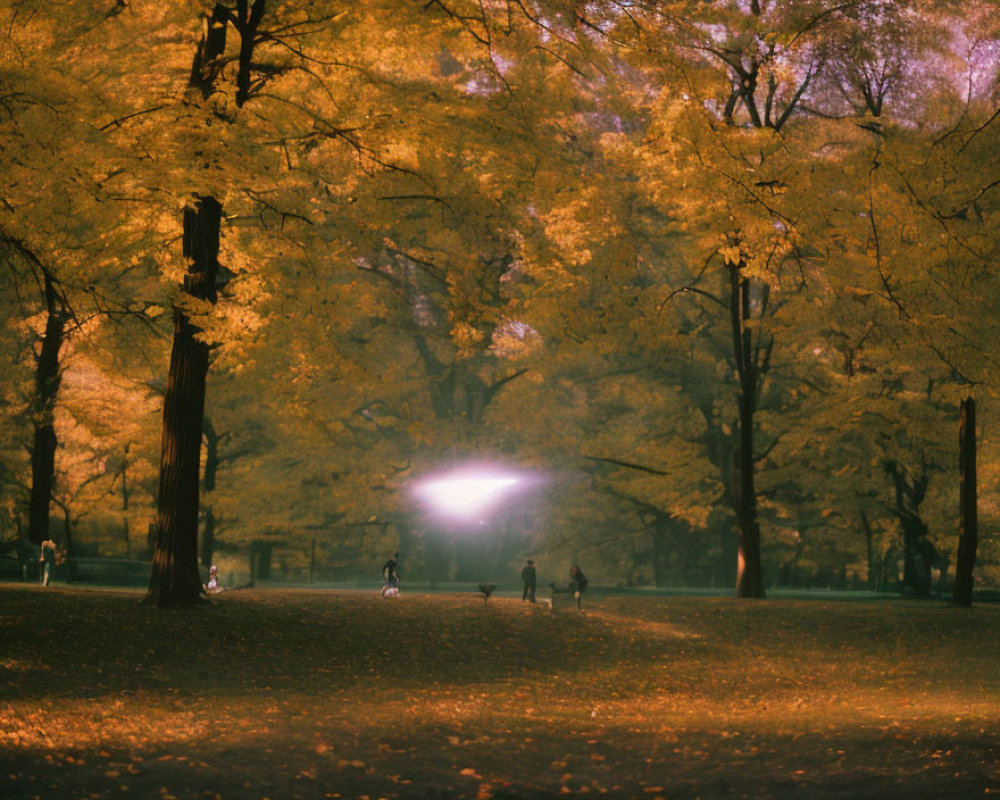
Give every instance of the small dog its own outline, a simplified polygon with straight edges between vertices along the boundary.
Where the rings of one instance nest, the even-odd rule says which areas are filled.
[[[478,584],[479,591],[483,594],[484,600],[484,606],[486,605],[490,597],[495,590],[497,585],[491,584]]]

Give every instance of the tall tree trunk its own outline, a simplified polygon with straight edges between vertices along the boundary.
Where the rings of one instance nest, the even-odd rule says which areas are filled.
[[[758,519],[755,480],[754,428],[760,369],[760,342],[754,343],[751,329],[747,324],[751,315],[750,282],[743,274],[743,259],[736,263],[728,263],[730,278],[730,309],[731,331],[738,382],[737,394],[739,414],[736,496],[735,508],[738,527],[737,580],[736,593],[739,598],[765,598],[763,582],[760,549],[760,529]]]
[[[901,589],[902,593],[921,598],[929,597],[931,592],[931,567],[939,560],[939,555],[928,537],[929,531],[918,510],[926,497],[930,479],[927,465],[922,458],[919,474],[914,477],[910,475],[908,470],[893,460],[886,462],[885,469],[893,480],[895,492],[895,513],[902,527],[904,567]]]
[[[874,557],[874,533],[872,529],[871,524],[865,511],[861,510],[859,515],[866,542],[866,553],[867,575],[866,584],[869,591],[876,591],[878,587],[878,566]]]
[[[217,3],[211,16],[206,15],[202,18],[203,32],[193,62],[188,84],[190,88],[199,90],[203,99],[207,100],[215,92],[215,81],[223,67],[222,58],[225,52],[227,27],[230,17],[230,11],[223,3]]]
[[[272,571],[272,559],[273,543],[261,540],[251,541],[250,552],[251,585],[258,579],[269,579]]]
[[[150,587],[147,600],[161,606],[192,602],[203,594],[198,563],[199,473],[206,379],[208,366],[208,346],[194,337],[198,330],[181,309],[175,308],[175,328],[164,408],[158,508]],[[222,209],[215,197],[201,197],[183,213],[183,254],[190,260],[183,288],[194,297],[216,303],[217,254],[218,254]],[[203,16],[203,31],[188,81],[189,91],[199,91],[206,101],[216,92],[216,82],[224,65],[227,26],[236,23],[241,36],[241,71],[250,69],[249,54],[243,52],[252,46],[253,37],[247,38],[246,24],[241,28],[228,7],[219,1],[210,16]],[[263,12],[264,0],[255,0],[253,34]],[[247,3],[241,0],[238,8],[243,12]]]
[[[129,444],[126,444],[124,448],[121,474],[122,488],[123,516],[123,531],[126,553],[126,558],[131,558],[130,533],[130,527],[128,515],[129,503],[130,498],[128,489],[127,476],[128,458]]]
[[[257,31],[265,10],[266,0],[253,0],[252,4],[247,0],[237,0],[235,25],[241,37],[241,41],[238,64],[236,102],[238,107],[242,107],[250,95],[252,87],[251,82],[251,72],[253,68],[253,54],[257,35]]]
[[[205,460],[202,487],[206,495],[215,489],[217,475],[220,459],[219,451],[221,442],[224,437],[217,434],[211,421],[207,417],[203,421],[203,431],[205,446]],[[202,520],[201,541],[201,562],[203,567],[207,568],[211,567],[214,556],[215,532],[216,527],[213,510],[207,497]]]
[[[164,404],[156,540],[147,600],[161,606],[193,602],[201,596],[203,591],[198,565],[199,472],[209,349],[207,344],[196,339],[198,329],[179,306],[174,312],[175,330]],[[185,209],[183,220],[183,253],[189,261],[183,289],[194,297],[214,303],[217,299],[215,287],[222,209],[213,197],[198,198],[194,207]]]
[[[975,402],[971,396],[962,401],[959,429],[960,461],[960,530],[953,600],[956,604],[968,607],[972,605],[973,576],[978,544],[977,494],[976,435]]]
[[[216,525],[213,511],[211,507],[206,507],[203,514],[202,523],[200,557],[202,566],[208,569],[214,564],[215,539],[215,533]]]
[[[456,384],[455,369],[453,365],[449,366],[440,361],[434,353],[425,336],[419,333],[414,336],[416,346],[423,362],[428,382],[431,401],[436,418],[442,420],[454,419],[455,414],[455,392]]]
[[[666,515],[655,515],[648,525],[652,546],[652,564],[654,585],[658,587],[668,586],[669,581],[671,541],[669,527],[669,521]]]
[[[928,539],[929,529],[919,515],[902,513],[900,517],[903,529],[904,549],[903,593],[924,599],[930,597],[932,586],[931,569],[937,555]]]
[[[49,536],[50,509],[55,473],[54,465],[57,440],[54,425],[54,410],[61,379],[59,365],[59,354],[65,334],[64,327],[67,317],[55,287],[54,280],[47,270],[42,269],[47,318],[44,336],[36,363],[35,384],[31,412],[34,431],[31,457],[32,479],[29,506],[29,540],[38,545]]]

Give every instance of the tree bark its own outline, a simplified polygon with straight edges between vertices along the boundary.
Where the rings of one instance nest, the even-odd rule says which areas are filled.
[[[765,598],[760,551],[760,529],[758,520],[755,481],[754,428],[757,400],[760,351],[759,341],[755,346],[751,330],[746,324],[750,316],[750,282],[743,274],[743,261],[729,264],[730,280],[730,318],[738,385],[737,395],[739,415],[735,509],[738,527],[737,579],[736,594],[739,598]]]
[[[44,268],[42,272],[47,315],[45,333],[36,363],[35,383],[31,413],[34,430],[31,457],[32,479],[29,506],[29,540],[37,545],[49,538],[50,510],[55,473],[54,466],[57,438],[54,426],[54,410],[60,384],[59,354],[65,335],[64,327],[67,316],[59,299],[52,276]]]
[[[222,68],[222,58],[225,54],[227,25],[230,17],[230,10],[219,2],[215,7],[211,16],[203,16],[203,34],[194,58],[189,79],[189,87],[200,91],[203,99],[207,100],[215,92],[215,81]]]
[[[127,477],[129,443],[124,446],[121,474],[122,488],[123,518],[123,531],[126,554],[126,558],[131,558],[130,534],[130,527],[128,515],[130,495],[129,495]]]
[[[196,338],[198,329],[178,306],[174,313],[174,337],[164,403],[156,539],[149,590],[147,600],[161,607],[197,601],[203,593],[198,563],[199,473],[209,346]],[[184,290],[194,297],[214,303],[216,299],[215,284],[222,209],[213,197],[198,198],[194,207],[185,209],[183,220],[183,254],[190,260],[184,280]]]
[[[974,586],[973,572],[976,560],[978,541],[977,495],[976,434],[975,401],[971,396],[962,401],[959,427],[960,479],[960,530],[953,600],[956,604],[967,607],[972,606],[972,593]]]
[[[236,16],[235,25],[241,37],[241,41],[238,64],[236,102],[238,107],[242,107],[250,95],[252,89],[251,82],[252,59],[256,41],[257,31],[265,10],[265,0],[253,0],[252,6],[248,0],[237,0]]]
[[[210,419],[203,418],[203,432],[205,447],[204,471],[202,482],[202,488],[206,495],[215,489],[216,479],[220,461],[219,451],[221,442],[224,437],[217,434]],[[214,556],[215,534],[215,522],[214,513],[206,497],[202,523],[201,540],[201,564],[206,569],[212,566]]]
[[[865,537],[866,545],[866,555],[867,573],[866,584],[869,591],[877,591],[878,587],[878,566],[875,561],[874,554],[874,533],[867,515],[864,510],[859,512],[860,520]]]
[[[421,357],[428,380],[431,403],[437,419],[444,420],[454,419],[455,414],[455,391],[456,383],[454,366],[448,367],[437,358],[426,338],[423,334],[415,334],[414,340]]]
[[[213,565],[214,561],[216,524],[212,507],[206,507],[204,511],[202,523],[200,556],[202,566],[207,569]]]
[[[260,540],[256,540],[251,543],[250,555],[251,571],[251,583],[253,583],[258,579],[266,580],[270,578],[272,570],[272,559],[273,543]]]
[[[930,540],[928,527],[921,517],[919,509],[926,496],[930,478],[927,465],[922,459],[919,475],[911,477],[907,470],[895,461],[886,462],[885,469],[894,482],[895,494],[895,513],[902,527],[904,565],[901,589],[903,594],[921,598],[930,597],[932,587],[931,574],[932,566],[939,562],[940,557]]]

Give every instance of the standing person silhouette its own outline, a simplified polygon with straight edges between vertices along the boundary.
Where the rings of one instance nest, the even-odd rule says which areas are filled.
[[[397,552],[383,565],[382,570],[384,581],[382,592],[382,597],[394,596],[398,596],[399,579],[397,570],[399,553]]]
[[[529,599],[531,603],[535,603],[536,587],[536,571],[533,560],[528,559],[521,571],[521,577],[523,584],[522,602]]]
[[[58,549],[56,542],[50,539],[46,539],[41,544],[40,555],[39,560],[41,565],[40,580],[42,586],[48,586],[49,584],[52,565],[56,562]]]
[[[581,603],[582,595],[588,584],[588,580],[578,565],[575,565],[571,568],[570,575],[571,580],[570,585],[570,589],[573,593],[579,611],[581,608]]]

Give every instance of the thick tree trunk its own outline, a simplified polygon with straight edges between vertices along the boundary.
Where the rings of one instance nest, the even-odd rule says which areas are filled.
[[[63,541],[64,549],[68,552],[72,552],[73,548],[74,530],[70,510],[68,506],[60,504],[63,515],[63,527],[64,525]]]
[[[31,456],[32,480],[29,504],[29,539],[34,543],[40,545],[41,541],[49,538],[51,497],[54,484],[54,464],[57,439],[51,417],[40,422],[35,421]]]
[[[253,66],[253,54],[256,41],[258,27],[264,15],[266,0],[253,0],[252,4],[247,0],[237,0],[235,25],[241,37],[241,43],[238,64],[236,102],[238,107],[242,107],[251,94],[251,73]]]
[[[739,453],[740,465],[740,490],[737,509],[739,532],[738,539],[737,584],[736,595],[741,598],[765,598],[765,593],[762,577],[762,568],[760,550],[760,529],[757,514],[757,504],[754,469],[753,434],[753,410],[741,411],[741,428],[740,433],[741,445]]]
[[[423,362],[428,382],[431,402],[436,418],[442,420],[454,419],[455,414],[455,393],[456,383],[454,366],[448,367],[437,358],[423,334],[415,334],[414,340]]]
[[[960,461],[960,530],[953,600],[958,605],[971,606],[974,583],[973,575],[978,545],[976,435],[975,402],[971,396],[962,401],[959,429]]]
[[[743,262],[729,263],[730,281],[730,308],[731,330],[738,381],[739,436],[735,506],[738,529],[736,596],[742,598],[765,598],[760,551],[760,530],[757,512],[757,499],[755,485],[754,419],[757,402],[760,346],[753,343],[752,331],[747,324],[750,317],[750,282],[743,274]]]
[[[266,580],[270,578],[272,570],[272,556],[273,544],[265,541],[257,540],[251,543],[250,552],[250,580],[253,585],[257,579]]]
[[[203,594],[198,564],[199,471],[209,349],[207,344],[196,339],[198,329],[178,307],[175,311],[175,329],[164,405],[156,541],[147,600],[162,606],[193,602]],[[190,262],[183,289],[193,296],[214,303],[216,299],[215,284],[222,210],[215,198],[205,197],[184,212],[183,252]]]
[[[222,68],[222,57],[225,52],[227,27],[231,12],[223,3],[217,3],[211,16],[203,17],[203,33],[192,66],[188,87],[199,89],[203,99],[207,100],[215,92],[215,80]]]
[[[215,531],[216,527],[214,513],[211,507],[206,507],[203,516],[202,524],[200,557],[202,566],[208,569],[214,564],[215,540]]]
[[[205,447],[204,471],[202,485],[203,490],[207,494],[215,489],[217,475],[220,459],[219,451],[222,437],[217,434],[210,420],[206,418],[203,421],[203,431]],[[201,541],[201,563],[206,569],[212,566],[215,546],[215,531],[216,527],[213,509],[209,506],[207,497],[202,520]]]
[[[928,537],[929,531],[920,514],[919,508],[925,498],[929,484],[929,476],[926,463],[921,462],[920,473],[912,478],[907,470],[894,461],[888,461],[884,467],[893,480],[895,491],[895,513],[900,522],[903,536],[903,556],[904,564],[901,593],[921,598],[929,597],[931,593],[931,569],[941,558]]]
[[[903,526],[904,554],[903,593],[924,599],[931,596],[932,584],[931,569],[937,558],[937,553],[928,539],[929,530],[919,515],[902,513],[900,517]]]
[[[54,467],[57,439],[54,427],[54,409],[61,380],[59,366],[59,353],[64,339],[66,315],[60,302],[52,279],[48,272],[43,270],[44,287],[47,315],[45,333],[36,363],[35,385],[31,411],[34,432],[31,456],[32,478],[29,506],[29,540],[38,545],[49,537],[50,509],[55,473]]]

